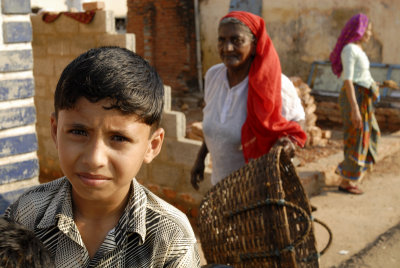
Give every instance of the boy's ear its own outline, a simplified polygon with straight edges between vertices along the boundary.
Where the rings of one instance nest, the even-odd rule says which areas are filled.
[[[56,146],[57,149],[57,120],[55,116],[55,113],[52,113],[51,116],[50,120],[51,126],[51,135],[54,142]]]
[[[157,128],[159,129],[155,130],[151,136],[148,148],[144,156],[144,163],[150,163],[159,153],[161,149],[165,133],[163,128]]]

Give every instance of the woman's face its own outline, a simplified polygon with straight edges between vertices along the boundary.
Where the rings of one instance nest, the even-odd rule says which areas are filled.
[[[370,39],[372,35],[372,24],[371,21],[368,25],[366,30],[362,38],[361,37],[361,42],[363,43],[367,43]]]
[[[228,69],[235,70],[239,70],[251,66],[252,56],[255,55],[256,46],[252,36],[248,29],[244,28],[247,27],[242,25],[236,24],[224,24],[219,27],[218,34],[218,49],[220,57],[222,61]]]

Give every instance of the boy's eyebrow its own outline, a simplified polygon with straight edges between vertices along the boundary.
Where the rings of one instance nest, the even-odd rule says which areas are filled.
[[[88,127],[83,124],[77,123],[73,123],[69,124],[65,124],[69,127],[72,128],[87,129]]]
[[[118,130],[110,130],[109,133],[114,135],[127,136],[128,136],[129,132],[130,131]]]

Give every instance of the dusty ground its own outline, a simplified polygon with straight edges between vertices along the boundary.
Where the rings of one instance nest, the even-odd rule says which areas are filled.
[[[323,125],[318,126],[324,130],[330,130],[332,133],[332,137],[328,141],[327,146],[309,146],[296,151],[296,156],[300,162],[300,165],[304,165],[305,163],[309,163],[314,162],[321,158],[323,158],[336,153],[343,150],[342,132],[340,127],[329,128]]]
[[[400,255],[398,254],[400,251],[400,223],[380,236],[369,246],[345,262],[340,265],[339,268],[356,268],[361,267],[370,268],[379,267],[392,268],[396,268],[400,266]]]
[[[333,233],[333,243],[325,255],[321,257],[321,267],[400,267],[399,251],[400,245],[400,231],[393,232],[393,239],[387,239],[392,235],[383,235],[391,228],[400,224],[400,196],[397,191],[400,187],[400,166],[398,162],[400,155],[400,150],[379,162],[373,171],[368,174],[363,181],[361,186],[365,193],[359,197],[339,192],[336,187],[326,187],[321,194],[310,199],[311,203],[319,209],[313,215],[327,223]],[[316,234],[318,246],[323,246],[327,240],[327,233],[316,224]]]

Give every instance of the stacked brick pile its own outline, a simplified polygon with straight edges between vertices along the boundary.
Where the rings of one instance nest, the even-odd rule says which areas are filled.
[[[305,113],[305,123],[306,127],[307,139],[306,146],[326,146],[328,141],[331,136],[331,132],[327,130],[322,130],[317,125],[316,127],[317,116],[315,113],[317,106],[314,97],[310,94],[311,90],[309,86],[305,83],[304,83],[300,77],[291,77],[290,79],[293,83],[301,100]]]
[[[382,107],[376,108],[376,110],[375,114],[381,131],[387,131],[392,132],[400,130],[400,105],[397,101],[397,106],[388,108],[386,107]]]
[[[342,124],[342,119],[341,117],[339,104],[337,98],[325,98],[322,96],[318,96],[317,102],[318,102],[316,113],[318,117],[318,120],[332,124],[341,126]]]
[[[381,130],[387,132],[392,132],[400,130],[400,105],[398,100],[388,98],[388,99],[383,98],[380,102],[377,103],[377,107],[375,111],[375,115]],[[318,106],[316,112],[318,116],[318,120],[332,124],[340,126],[342,125],[342,119],[340,113],[340,108],[338,103],[337,98],[331,99],[327,98],[319,97],[318,102]]]
[[[203,135],[203,131],[202,122],[193,122],[193,123],[188,125],[186,129],[186,136],[187,138],[196,140],[203,141],[204,137]]]

